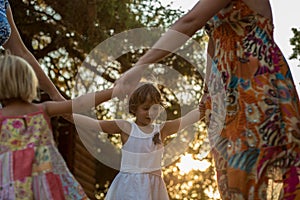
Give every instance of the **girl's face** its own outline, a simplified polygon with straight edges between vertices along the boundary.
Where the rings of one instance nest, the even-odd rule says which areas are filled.
[[[150,101],[151,100],[147,99],[146,102],[143,103],[138,106],[137,106],[135,114],[136,120],[137,125],[144,126],[146,126],[152,123],[160,113],[160,105]]]

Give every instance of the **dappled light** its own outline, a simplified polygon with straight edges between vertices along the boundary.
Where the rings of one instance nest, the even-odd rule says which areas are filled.
[[[176,165],[179,169],[180,176],[181,175],[188,174],[190,171],[195,170],[199,170],[203,172],[206,171],[207,168],[211,166],[211,163],[206,160],[201,160],[203,161],[193,159],[192,154],[185,154],[187,155],[183,155],[180,159],[180,163],[179,161]]]

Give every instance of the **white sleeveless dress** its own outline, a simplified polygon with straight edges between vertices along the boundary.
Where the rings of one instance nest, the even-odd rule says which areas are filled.
[[[161,162],[164,149],[162,144],[154,144],[153,139],[154,135],[158,133],[159,135],[159,125],[155,125],[152,133],[148,134],[142,132],[136,124],[132,121],[131,126],[132,126],[130,135],[127,141],[122,148],[122,155],[120,172],[116,176],[109,189],[105,199],[108,200],[167,200],[169,199],[166,187],[162,177],[161,168]]]

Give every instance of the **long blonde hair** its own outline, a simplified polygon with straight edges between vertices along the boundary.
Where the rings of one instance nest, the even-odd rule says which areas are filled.
[[[34,71],[28,62],[23,59],[23,58],[6,53],[0,56],[0,101],[14,99],[20,99],[24,101],[30,102],[36,98],[38,85],[38,80]]]

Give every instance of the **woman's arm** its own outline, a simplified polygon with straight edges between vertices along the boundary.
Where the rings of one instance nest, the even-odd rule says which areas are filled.
[[[200,0],[187,14],[182,17],[158,40],[153,47],[144,54],[138,61],[135,66],[124,74],[117,82],[116,89],[121,92],[125,92],[128,93],[134,89],[138,83],[140,79],[143,72],[149,64],[156,63],[162,59],[166,56],[171,52],[173,52],[180,47],[194,34],[206,24],[209,19],[217,13],[228,4],[232,0]]]
[[[15,24],[10,6],[8,6],[6,11],[7,17],[11,27],[11,33],[10,37],[7,41],[3,46],[6,50],[9,50],[11,54],[21,57],[27,61],[33,68],[38,78],[41,89],[48,93],[51,98],[52,99],[61,101],[66,99],[62,96],[53,83],[49,78],[44,72],[38,62],[32,54],[27,48],[24,44],[22,40]]]
[[[232,0],[200,0],[191,10],[172,25],[170,29],[166,32],[144,56],[142,56],[136,64],[136,66],[145,66],[145,64],[149,64],[157,62],[166,56],[171,52],[173,52],[184,44],[191,37],[206,24],[208,20],[212,17],[228,4]]]

